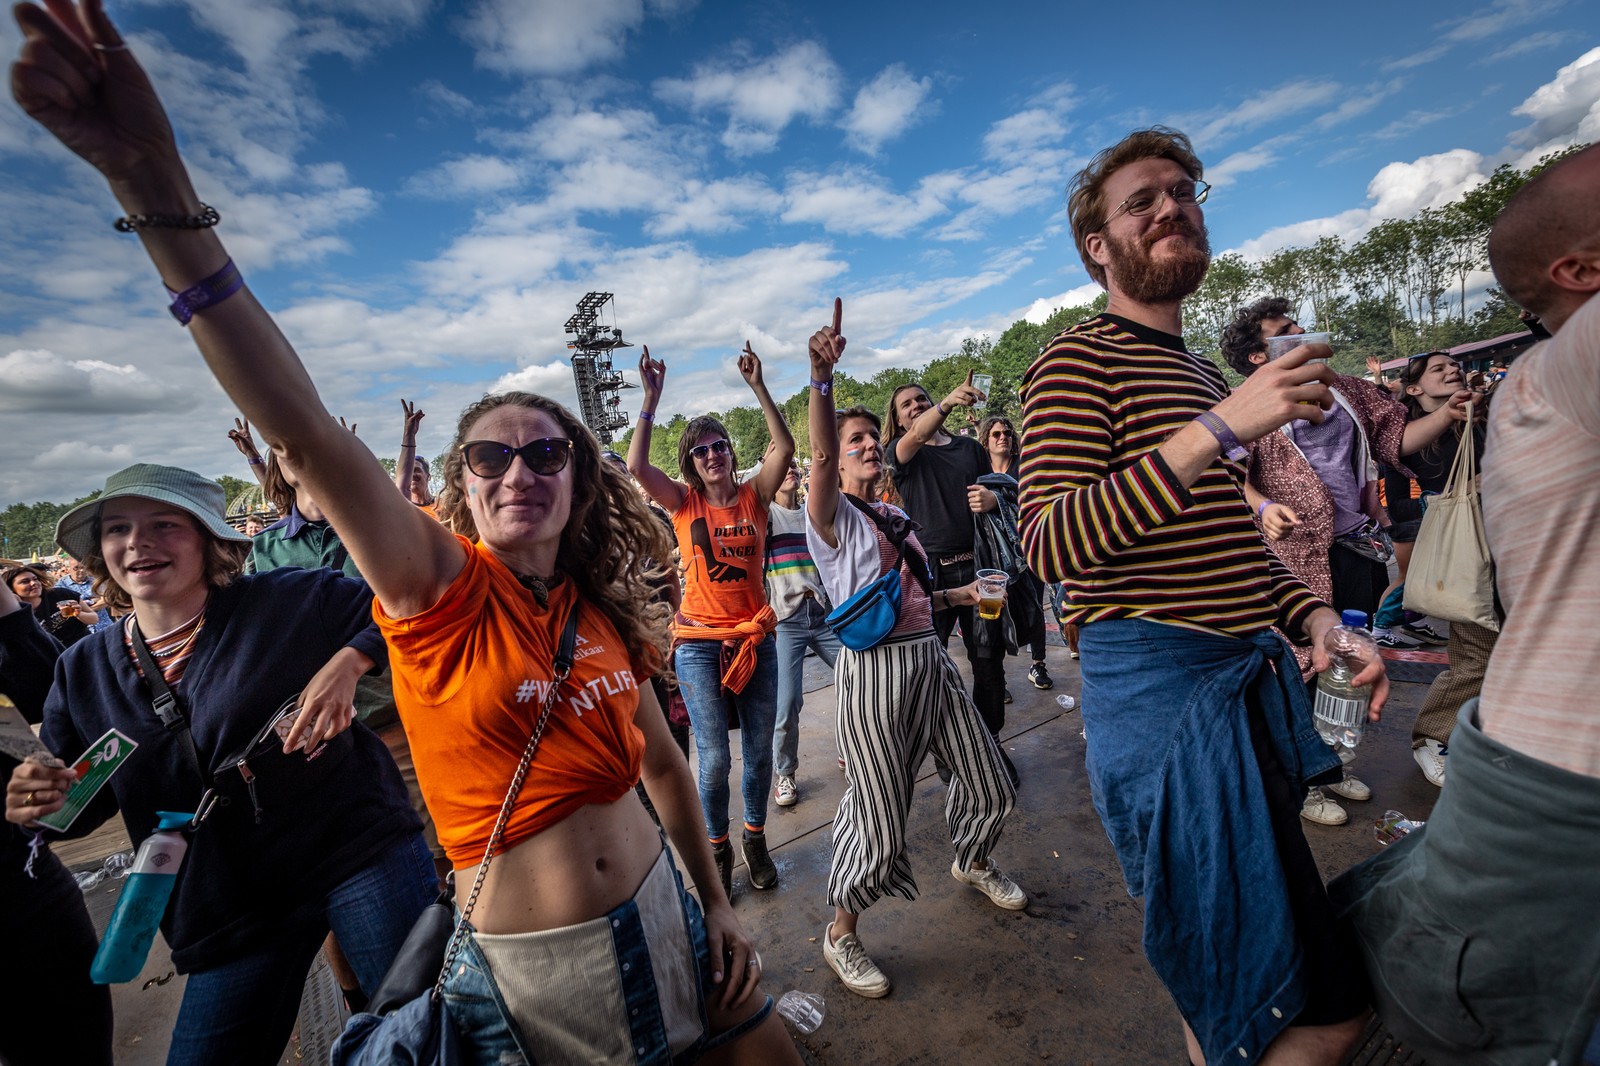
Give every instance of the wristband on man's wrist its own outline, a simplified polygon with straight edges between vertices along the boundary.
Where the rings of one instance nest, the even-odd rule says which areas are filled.
[[[826,380],[811,379],[809,383],[810,387],[814,389],[824,396],[831,395],[833,382],[831,378]]]
[[[1256,515],[1259,520],[1263,517],[1265,509],[1270,506],[1275,502],[1269,499],[1264,499],[1257,509]]]
[[[951,413],[953,409],[947,409],[941,399],[935,406],[940,413],[942,417],[948,417]]]
[[[1210,432],[1221,446],[1223,456],[1233,461],[1244,461],[1250,453],[1239,441],[1231,429],[1221,418],[1211,411],[1206,411],[1197,416],[1196,421]]]

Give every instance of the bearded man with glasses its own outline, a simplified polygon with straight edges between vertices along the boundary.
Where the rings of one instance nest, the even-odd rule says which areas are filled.
[[[1338,929],[1298,818],[1306,786],[1339,775],[1339,761],[1318,739],[1290,648],[1271,628],[1313,645],[1313,665],[1327,668],[1321,638],[1339,619],[1266,549],[1244,497],[1246,445],[1297,417],[1319,424],[1332,404],[1326,346],[1308,345],[1262,368],[1232,393],[1214,363],[1188,351],[1180,334],[1183,299],[1198,289],[1209,265],[1203,168],[1183,133],[1157,127],[1136,132],[1099,154],[1073,181],[1068,204],[1074,239],[1087,271],[1110,293],[1106,311],[1061,333],[1027,372],[1023,388],[1021,520],[1030,565],[1044,580],[1064,582],[1080,632],[1087,762],[1094,802],[1120,859],[1129,894],[1145,901],[1145,953],[1180,1008],[1191,1061],[1333,1065],[1359,1036],[1370,996],[1357,951]],[[1374,717],[1388,696],[1382,662],[1374,662],[1355,681],[1371,685]]]

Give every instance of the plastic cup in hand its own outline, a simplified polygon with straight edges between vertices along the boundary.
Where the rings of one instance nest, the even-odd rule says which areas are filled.
[[[978,570],[976,574],[980,599],[979,604],[979,616],[986,620],[998,620],[1003,605],[1008,579],[1006,571],[985,569]]]
[[[1424,825],[1425,821],[1408,819],[1400,812],[1393,810],[1387,810],[1382,818],[1374,822],[1374,833],[1377,840],[1381,845],[1387,846],[1403,838]]]
[[[820,1027],[825,1015],[825,1003],[822,996],[790,989],[777,1000],[776,1007],[779,1014],[790,1021],[801,1034],[806,1035],[813,1033]]]
[[[983,373],[976,373],[972,375],[971,385],[987,399],[992,388],[993,378],[991,374]]]
[[[1276,360],[1291,351],[1305,344],[1314,344],[1331,345],[1331,332],[1309,332],[1293,335],[1282,335],[1265,339],[1268,361]],[[1327,359],[1315,359],[1311,362],[1327,362]]]

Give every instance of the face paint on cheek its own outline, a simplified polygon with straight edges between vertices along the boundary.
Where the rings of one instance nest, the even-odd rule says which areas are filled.
[[[846,456],[853,457],[859,455],[861,449],[851,449],[846,451]]]
[[[477,485],[472,485],[474,486],[469,486],[467,491],[469,496],[475,496],[478,491]]]

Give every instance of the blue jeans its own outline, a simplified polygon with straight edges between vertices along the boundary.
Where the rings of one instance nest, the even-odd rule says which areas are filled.
[[[674,663],[681,691],[689,710],[698,758],[698,791],[709,839],[719,840],[728,835],[730,789],[728,780],[731,767],[728,726],[730,709],[738,716],[742,743],[744,821],[753,828],[764,828],[772,772],[777,673],[776,640],[770,635],[758,646],[755,670],[741,694],[724,694],[721,683],[720,641],[686,641],[678,646]]]
[[[775,633],[778,667],[773,757],[775,774],[782,776],[794,776],[798,766],[799,718],[804,698],[803,683],[804,658],[807,648],[813,649],[831,669],[835,666],[841,645],[836,635],[824,620],[827,613],[816,599],[807,597],[793,614],[778,623]]]
[[[298,909],[285,917],[270,941],[229,962],[189,974],[167,1059],[168,1065],[221,1063],[277,1064],[293,1030],[307,973],[330,928],[357,976],[364,993],[373,993],[420,913],[437,895],[437,877],[428,848],[420,832],[394,841],[364,868],[330,891],[317,905]]]

